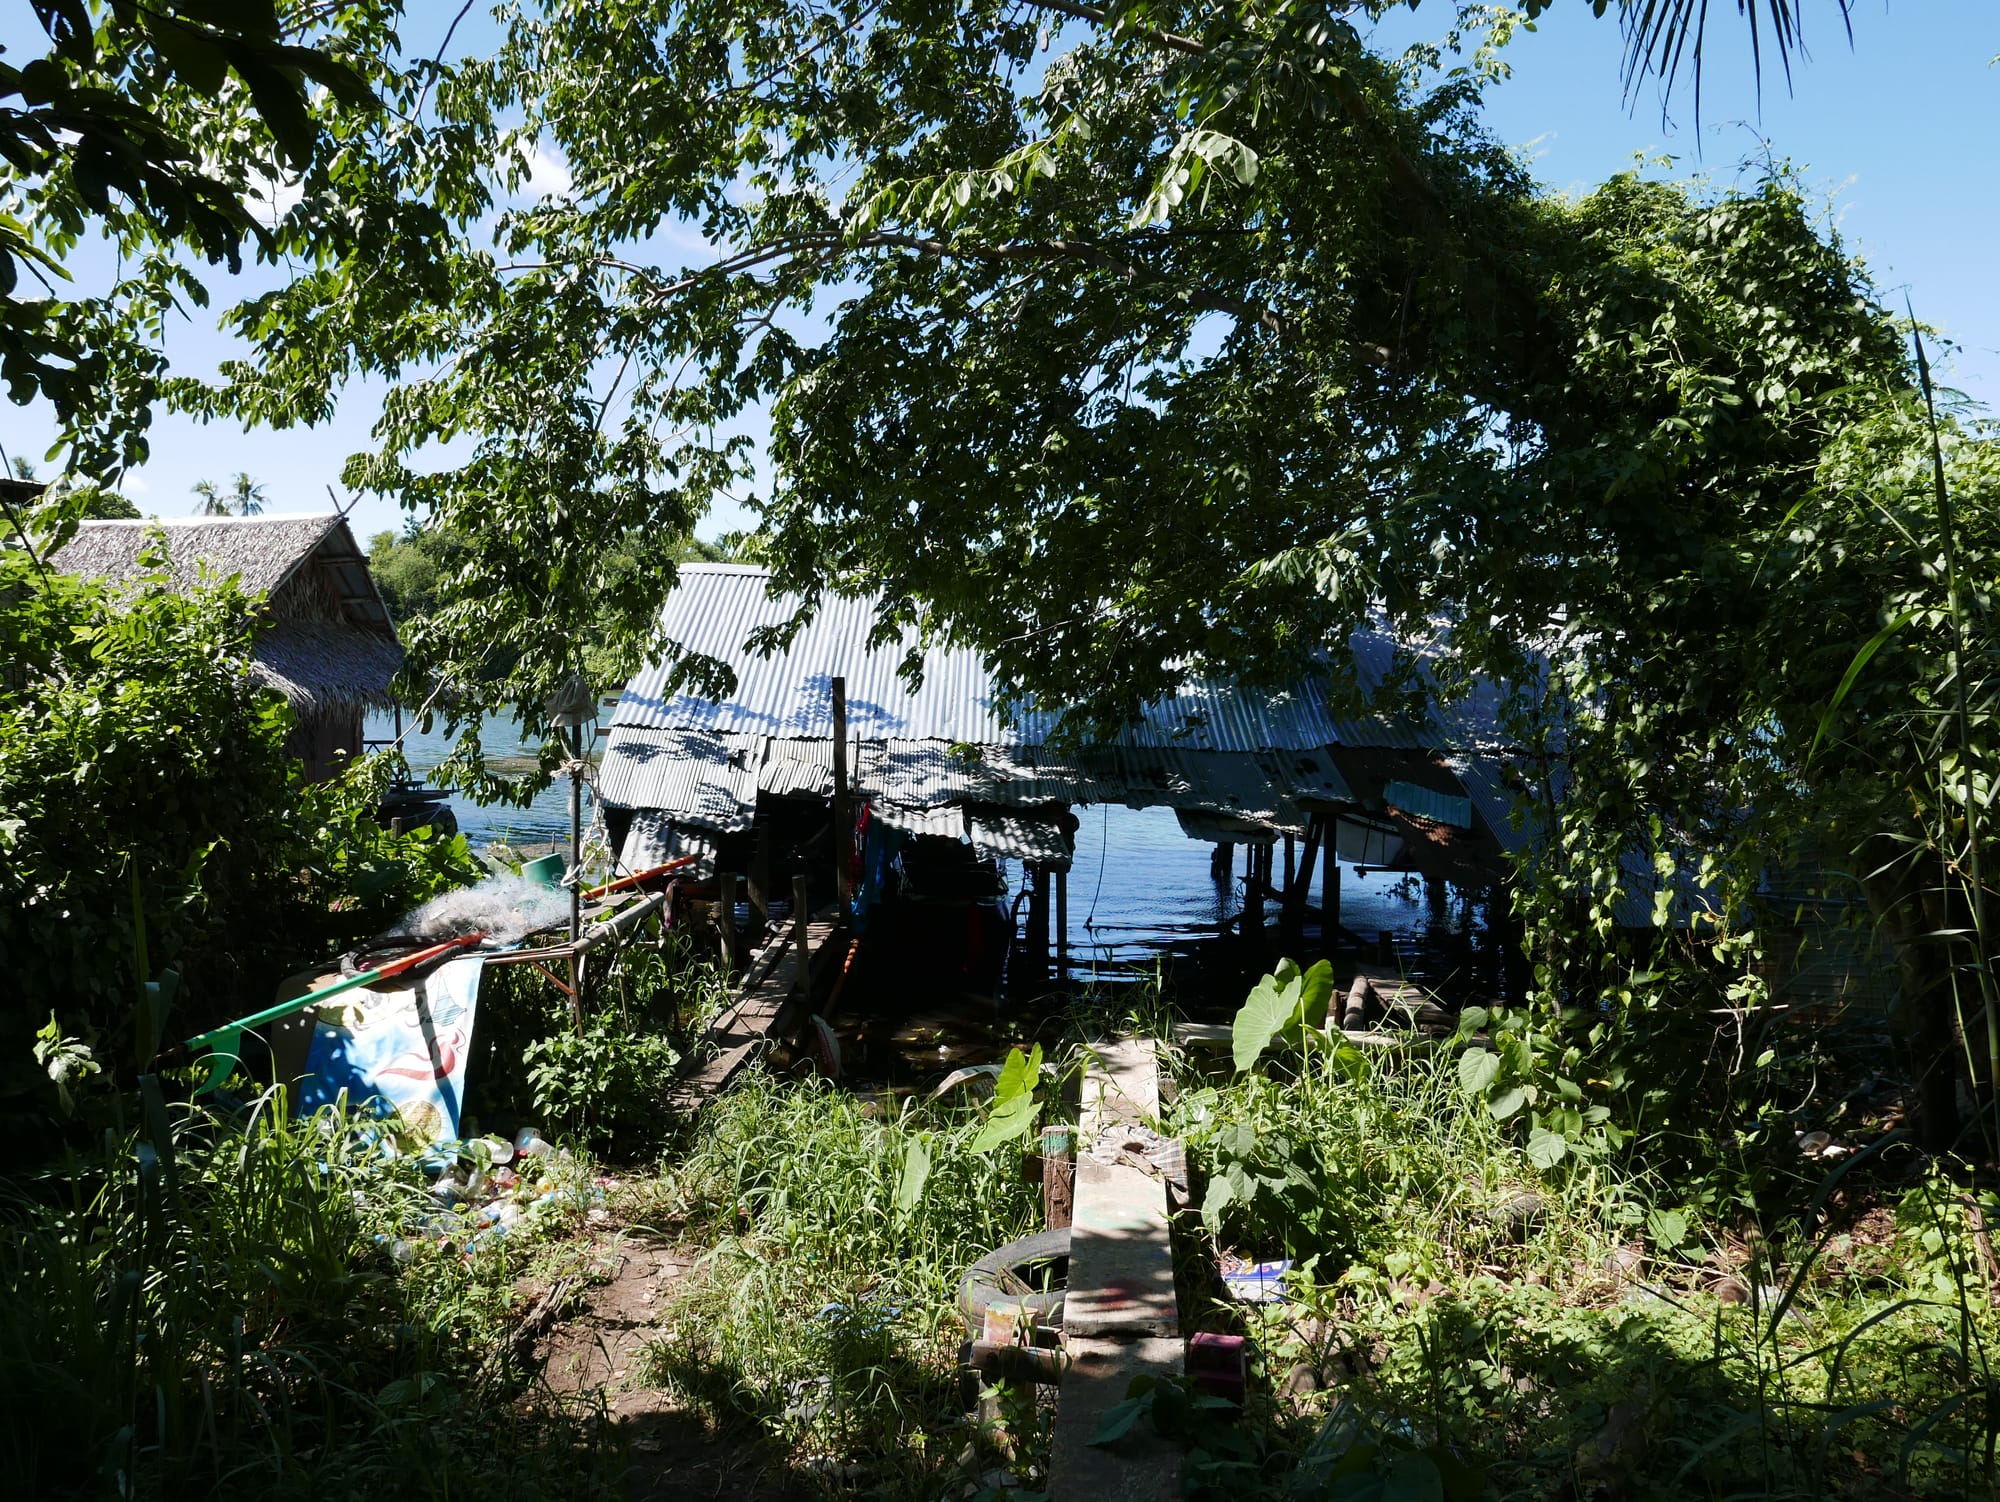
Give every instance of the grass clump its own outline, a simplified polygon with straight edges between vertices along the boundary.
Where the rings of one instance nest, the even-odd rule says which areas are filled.
[[[1993,1494],[2000,1396],[1990,1350],[2000,1330],[1965,1195],[1939,1171],[1891,1181],[1869,1157],[1785,1208],[1732,1223],[1705,1220],[1676,1202],[1698,1168],[1644,1167],[1643,1147],[1538,1166],[1522,1136],[1465,1088],[1451,1051],[1361,1050],[1316,1035],[1266,1073],[1207,1081],[1188,1069],[1172,1117],[1206,1178],[1194,1231],[1223,1249],[1296,1259],[1288,1303],[1210,1307],[1208,1322],[1252,1335],[1272,1380],[1228,1445],[1190,1435],[1189,1484],[1198,1496],[1330,1496],[1399,1477],[1450,1498],[1949,1497]]]
[[[497,1496],[563,1499],[609,1496],[618,1467],[586,1428],[530,1400],[505,1338],[519,1247],[496,1241],[476,1252],[399,1236],[436,1208],[418,1169],[333,1112],[294,1121],[276,1091],[240,1126],[191,1116],[173,1135],[107,1133],[103,1149],[28,1183],[8,1199],[0,1226],[0,1493],[11,1496],[208,1497],[224,1491],[245,1496],[449,1495],[473,1474]]]
[[[650,1214],[705,1250],[658,1315],[666,1333],[650,1348],[648,1377],[725,1423],[746,1427],[790,1450],[801,1469],[835,1489],[888,1498],[936,1498],[973,1437],[960,1416],[955,1366],[962,1330],[954,1312],[957,1282],[978,1256],[1038,1228],[1039,1198],[1014,1169],[1014,1154],[973,1151],[982,1115],[961,1105],[881,1105],[815,1082],[789,1083],[758,1074],[706,1109],[689,1151],[651,1188]]]

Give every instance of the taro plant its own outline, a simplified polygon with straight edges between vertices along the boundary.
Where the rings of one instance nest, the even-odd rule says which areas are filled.
[[[994,1098],[986,1122],[972,1143],[973,1151],[988,1152],[1009,1142],[1025,1139],[1039,1120],[1044,1104],[1036,1096],[1043,1072],[1043,1048],[1036,1042],[1027,1055],[1018,1047],[1011,1049],[996,1083]]]

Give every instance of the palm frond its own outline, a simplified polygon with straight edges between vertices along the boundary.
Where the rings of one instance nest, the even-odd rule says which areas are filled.
[[[1647,75],[1657,76],[1669,97],[1684,68],[1691,72],[1695,95],[1695,112],[1699,120],[1710,0],[1619,0],[1621,25],[1625,40],[1624,76],[1628,91]],[[1748,25],[1754,75],[1760,99],[1768,44],[1774,50],[1790,90],[1793,56],[1805,56],[1803,21],[1806,0],[1734,0],[1737,13]],[[1837,9],[1850,46],[1853,40],[1851,12],[1853,0],[1829,0]]]

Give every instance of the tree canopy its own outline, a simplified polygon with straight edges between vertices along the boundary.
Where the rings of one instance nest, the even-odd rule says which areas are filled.
[[[1547,192],[1481,125],[1482,92],[1505,73],[1521,17],[1465,6],[1440,45],[1384,56],[1364,28],[1392,5],[991,0],[965,5],[613,0],[506,8],[498,46],[460,64],[356,66],[384,102],[366,121],[331,115],[288,169],[299,196],[268,233],[298,274],[228,315],[253,350],[215,385],[169,388],[191,410],[280,425],[317,420],[359,376],[389,383],[375,449],[349,464],[347,483],[391,496],[465,544],[410,638],[415,669],[450,685],[455,711],[509,703],[528,715],[590,648],[594,673],[618,678],[646,652],[681,540],[716,499],[758,489],[762,553],[784,589],[880,592],[885,630],[908,624],[982,648],[1003,683],[1101,726],[1195,673],[1273,683],[1330,656],[1358,624],[1383,620],[1425,651],[1446,693],[1480,675],[1512,685],[1510,728],[1538,782],[1550,896],[1608,935],[1614,899],[1644,873],[1699,861],[1724,907],[1753,894],[1767,856],[1800,827],[1883,833],[1918,850],[1967,835],[1906,711],[1949,695],[1965,626],[1984,641],[1981,589],[1945,594],[1916,384],[1899,323],[1783,169],[1731,189],[1624,175],[1575,200]],[[1698,63],[1706,6],[1622,4],[1630,70]],[[1947,422],[1940,453],[1953,486],[1990,485],[1983,434]],[[1951,541],[1982,580],[1991,555],[1982,506]],[[1762,13],[1788,59],[1803,8],[1774,0]],[[1585,984],[1550,961],[1546,995]],[[769,414],[761,471],[749,430]]]

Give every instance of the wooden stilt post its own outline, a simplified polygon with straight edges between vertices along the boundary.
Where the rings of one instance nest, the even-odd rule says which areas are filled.
[[[1060,869],[1054,872],[1055,894],[1055,941],[1057,985],[1066,989],[1069,977],[1067,870]]]
[[[1329,827],[1326,845],[1321,902],[1322,944],[1326,953],[1331,954],[1338,948],[1340,930],[1341,886],[1341,873],[1338,854],[1333,841],[1334,830]]]
[[[1315,864],[1320,852],[1321,822],[1318,815],[1309,815],[1298,868],[1295,874],[1288,877],[1285,902],[1285,919],[1288,943],[1299,943],[1303,937],[1305,907],[1309,904]]]
[[[1045,869],[1037,867],[1030,870],[1029,947],[1034,966],[1035,985],[1040,986],[1046,982],[1050,955],[1050,924],[1048,874]]]
[[[1270,846],[1254,844],[1248,847],[1251,874],[1246,879],[1245,904],[1243,915],[1243,934],[1260,955],[1262,950],[1265,882]]]
[[[847,708],[844,676],[834,676],[832,682],[833,780],[834,857],[836,862],[836,893],[844,909],[849,902],[853,857],[853,816],[849,806],[847,754]]]
[[[726,975],[733,976],[736,966],[735,950],[734,913],[736,898],[736,875],[726,871],[718,874],[718,898],[715,912],[720,956]]]
[[[1294,836],[1288,832],[1284,837],[1284,878],[1283,889],[1288,898],[1293,888],[1296,872]]]
[[[771,830],[768,816],[757,817],[755,824],[752,860],[747,886],[747,900],[762,928],[768,926],[770,915]]]
[[[571,881],[569,935],[572,947],[581,936],[581,895],[583,884],[580,868],[581,830],[581,772],[573,768],[570,773],[568,808],[570,824],[568,866]],[[580,1026],[582,1018],[582,967],[578,955],[573,952],[570,958],[570,985],[573,1016]],[[582,727],[572,729],[570,750],[573,761],[580,763],[582,759]]]
[[[793,925],[798,967],[797,989],[809,998],[811,989],[809,932],[810,882],[806,875],[800,874],[793,877]]]

